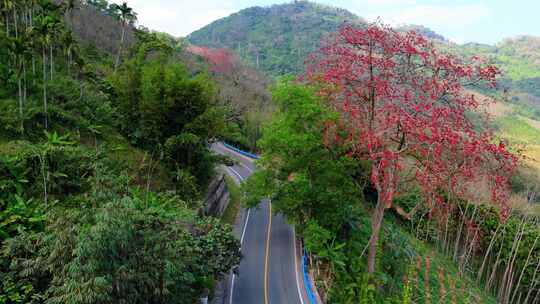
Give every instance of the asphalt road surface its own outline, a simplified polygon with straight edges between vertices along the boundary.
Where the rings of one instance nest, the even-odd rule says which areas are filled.
[[[232,304],[309,304],[306,295],[300,265],[300,252],[296,244],[294,230],[281,215],[272,215],[271,204],[268,200],[263,200],[258,207],[247,210],[243,210],[236,224],[235,231],[242,244],[241,249],[243,257],[239,267],[239,274],[229,276],[225,303]],[[230,155],[239,163],[226,169],[228,174],[240,182],[254,172],[255,168],[252,160],[217,143],[211,147],[218,153]]]

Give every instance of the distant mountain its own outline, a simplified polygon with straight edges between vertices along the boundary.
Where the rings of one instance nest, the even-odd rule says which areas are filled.
[[[321,39],[344,24],[349,23],[361,26],[367,24],[364,19],[346,10],[305,1],[295,1],[290,3],[265,7],[256,7],[248,8],[216,21],[189,35],[188,40],[195,45],[217,48],[226,48],[234,51],[245,61],[254,67],[272,76],[278,76],[286,74],[300,74],[304,69],[304,62],[307,56],[319,47]],[[398,31],[414,30],[435,41],[441,48],[462,56],[481,55],[493,61],[504,71],[505,76],[502,82],[504,86],[517,92],[532,96],[536,99],[540,98],[540,37],[524,36],[507,39],[495,46],[475,43],[460,45],[449,42],[446,38],[430,29],[420,25],[405,25],[397,28]]]
[[[397,30],[402,31],[414,31],[420,34],[429,39],[438,41],[443,42],[448,42],[448,41],[445,37],[426,27],[421,25],[414,25],[411,24],[407,25],[403,25],[398,27]]]
[[[470,43],[462,45],[446,44],[448,45],[440,45],[441,48],[447,48],[452,52],[458,55],[463,56],[479,55],[488,59],[498,66],[504,73],[501,83],[505,88],[532,96],[534,100],[540,99],[540,37],[526,36],[518,36],[520,37],[508,38],[495,46],[475,43]],[[536,105],[540,108],[540,102]]]
[[[339,27],[346,23],[365,24],[365,20],[346,10],[317,4],[305,1],[296,1],[288,4],[275,5],[268,7],[254,7],[242,10],[225,18],[216,21],[189,35],[187,40],[196,45],[217,48],[227,48],[233,50],[242,58],[253,66],[273,76],[288,74],[297,74],[304,70],[304,61],[307,55],[316,50],[325,34],[336,31]]]

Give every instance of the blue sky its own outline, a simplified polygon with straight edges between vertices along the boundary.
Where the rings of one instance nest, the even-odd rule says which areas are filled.
[[[529,35],[540,36],[540,0],[456,0],[450,1],[430,0],[319,0],[315,2],[344,8],[368,20],[373,20],[379,17],[386,23],[395,25],[404,24],[420,24],[428,27],[457,43],[476,42],[494,44],[506,38],[518,35]],[[177,36],[184,36],[214,20],[227,16],[241,9],[256,5],[261,6],[291,2],[280,0],[127,0],[128,4],[134,8],[139,14],[139,23],[155,30],[164,31]],[[112,2],[122,2],[116,0]]]

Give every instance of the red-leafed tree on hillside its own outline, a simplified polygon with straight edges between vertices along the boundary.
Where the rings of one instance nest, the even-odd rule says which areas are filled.
[[[393,199],[406,176],[413,176],[422,189],[425,201],[431,208],[444,209],[453,202],[444,199],[443,194],[466,199],[472,188],[480,183],[489,184],[491,189],[491,202],[500,204],[502,217],[507,214],[508,180],[517,163],[517,157],[510,153],[503,144],[495,144],[491,133],[476,129],[469,117],[471,112],[480,112],[482,101],[465,88],[476,85],[487,85],[493,87],[499,71],[495,67],[485,64],[478,58],[474,58],[467,64],[449,55],[439,53],[429,41],[413,32],[398,33],[382,25],[371,25],[366,28],[344,27],[332,38],[310,59],[305,79],[322,85],[321,94],[325,95],[342,117],[341,122],[348,132],[348,138],[341,138],[336,134],[330,134],[333,141],[350,145],[350,156],[371,162],[371,181],[378,194],[377,204],[372,214],[372,233],[368,249],[368,272],[373,273],[375,268],[376,249],[385,210],[392,207]]]
[[[229,74],[233,73],[233,70],[237,64],[238,60],[234,54],[230,51],[226,49],[213,49],[205,47],[191,45],[186,49],[190,52],[198,55],[204,58],[211,66],[212,71],[220,73],[224,73]]]

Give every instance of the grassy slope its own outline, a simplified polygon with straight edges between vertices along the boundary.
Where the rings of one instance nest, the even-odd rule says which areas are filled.
[[[432,245],[417,239],[402,228],[398,229],[402,229],[404,234],[408,236],[408,240],[422,258],[421,270],[418,271],[420,280],[418,284],[414,284],[417,289],[413,294],[413,299],[416,299],[414,303],[425,303],[425,299],[427,294],[425,281],[426,261],[426,257],[429,257],[430,262],[429,275],[429,289],[433,303],[447,303],[441,299],[442,293],[446,294],[446,301],[451,302],[449,299],[455,295],[457,303],[496,304],[496,298],[483,290],[478,286],[471,276],[472,274],[463,274],[460,276],[458,268],[455,262]],[[440,280],[439,273],[440,268],[445,277],[443,282]],[[449,280],[454,281],[455,285],[454,289],[450,287],[452,285]]]
[[[241,207],[241,192],[240,188],[233,180],[230,176],[226,175],[225,176],[226,183],[229,191],[230,196],[230,200],[228,205],[222,217],[222,221],[229,224],[234,225],[236,220],[237,215]]]
[[[525,163],[536,169],[540,170],[540,122],[536,120],[513,114],[500,117],[495,120],[495,123],[499,130],[499,135],[503,138],[508,140],[522,150],[521,152],[526,158]]]

